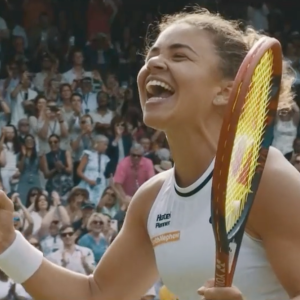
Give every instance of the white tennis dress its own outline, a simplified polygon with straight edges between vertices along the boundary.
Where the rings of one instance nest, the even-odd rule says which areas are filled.
[[[210,208],[212,181],[212,174],[214,161],[205,172],[194,184],[186,188],[181,188],[176,185],[174,174],[174,169],[167,171],[169,173],[151,209],[148,220],[148,230],[155,252],[157,266],[162,280],[169,290],[178,296],[180,300],[199,300],[198,289],[209,279],[214,278],[215,260],[215,245],[214,236],[210,219]],[[240,289],[247,300],[289,300],[288,296],[278,281],[268,261],[263,247],[260,241],[254,239],[245,234],[241,247],[234,280],[234,284]]]

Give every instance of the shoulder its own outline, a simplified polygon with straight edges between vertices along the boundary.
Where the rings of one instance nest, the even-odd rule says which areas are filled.
[[[85,150],[83,151],[83,155],[89,156],[88,157],[92,155],[93,152],[89,150]]]
[[[152,160],[146,157],[144,157],[142,158],[146,165],[151,166],[153,166],[153,164]]]
[[[172,170],[169,170],[158,174],[154,176],[144,183],[138,190],[134,196],[129,206],[128,210],[128,214],[137,214],[143,217],[143,221],[146,227],[149,213],[154,202],[158,194],[164,183],[171,175]],[[130,218],[125,218],[128,219]]]
[[[86,256],[87,255],[91,255],[93,254],[92,250],[86,247],[77,245],[76,248],[76,250],[81,252],[82,254]]]
[[[298,217],[300,209],[300,174],[286,159],[277,149],[271,147],[268,156],[266,164],[258,191],[249,217],[250,232],[252,229],[256,234],[257,232],[259,239],[264,232],[273,231],[277,223],[284,227],[287,220],[296,220]]]

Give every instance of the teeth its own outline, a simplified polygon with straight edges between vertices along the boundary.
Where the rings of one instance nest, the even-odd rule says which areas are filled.
[[[172,91],[170,92],[174,92],[174,90],[167,84],[161,81],[156,80],[152,80],[147,83],[146,88],[147,92],[151,93],[152,91],[151,86],[160,86],[167,90]]]

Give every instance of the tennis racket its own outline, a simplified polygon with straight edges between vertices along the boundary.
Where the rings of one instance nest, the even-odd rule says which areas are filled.
[[[225,115],[221,131],[217,152],[213,176],[211,209],[212,221],[216,244],[215,286],[220,287],[231,286],[247,219],[259,185],[269,149],[273,139],[273,131],[279,96],[282,71],[282,55],[280,43],[273,38],[263,37],[254,45],[245,58],[236,76],[229,101],[228,109]]]

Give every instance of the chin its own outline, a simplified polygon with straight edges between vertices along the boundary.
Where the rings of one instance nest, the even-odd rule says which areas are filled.
[[[161,111],[152,112],[154,111],[148,112],[145,110],[143,113],[143,120],[145,125],[154,129],[164,131],[166,130],[169,125],[170,127],[170,120],[171,120],[170,116],[167,115],[170,115]]]

